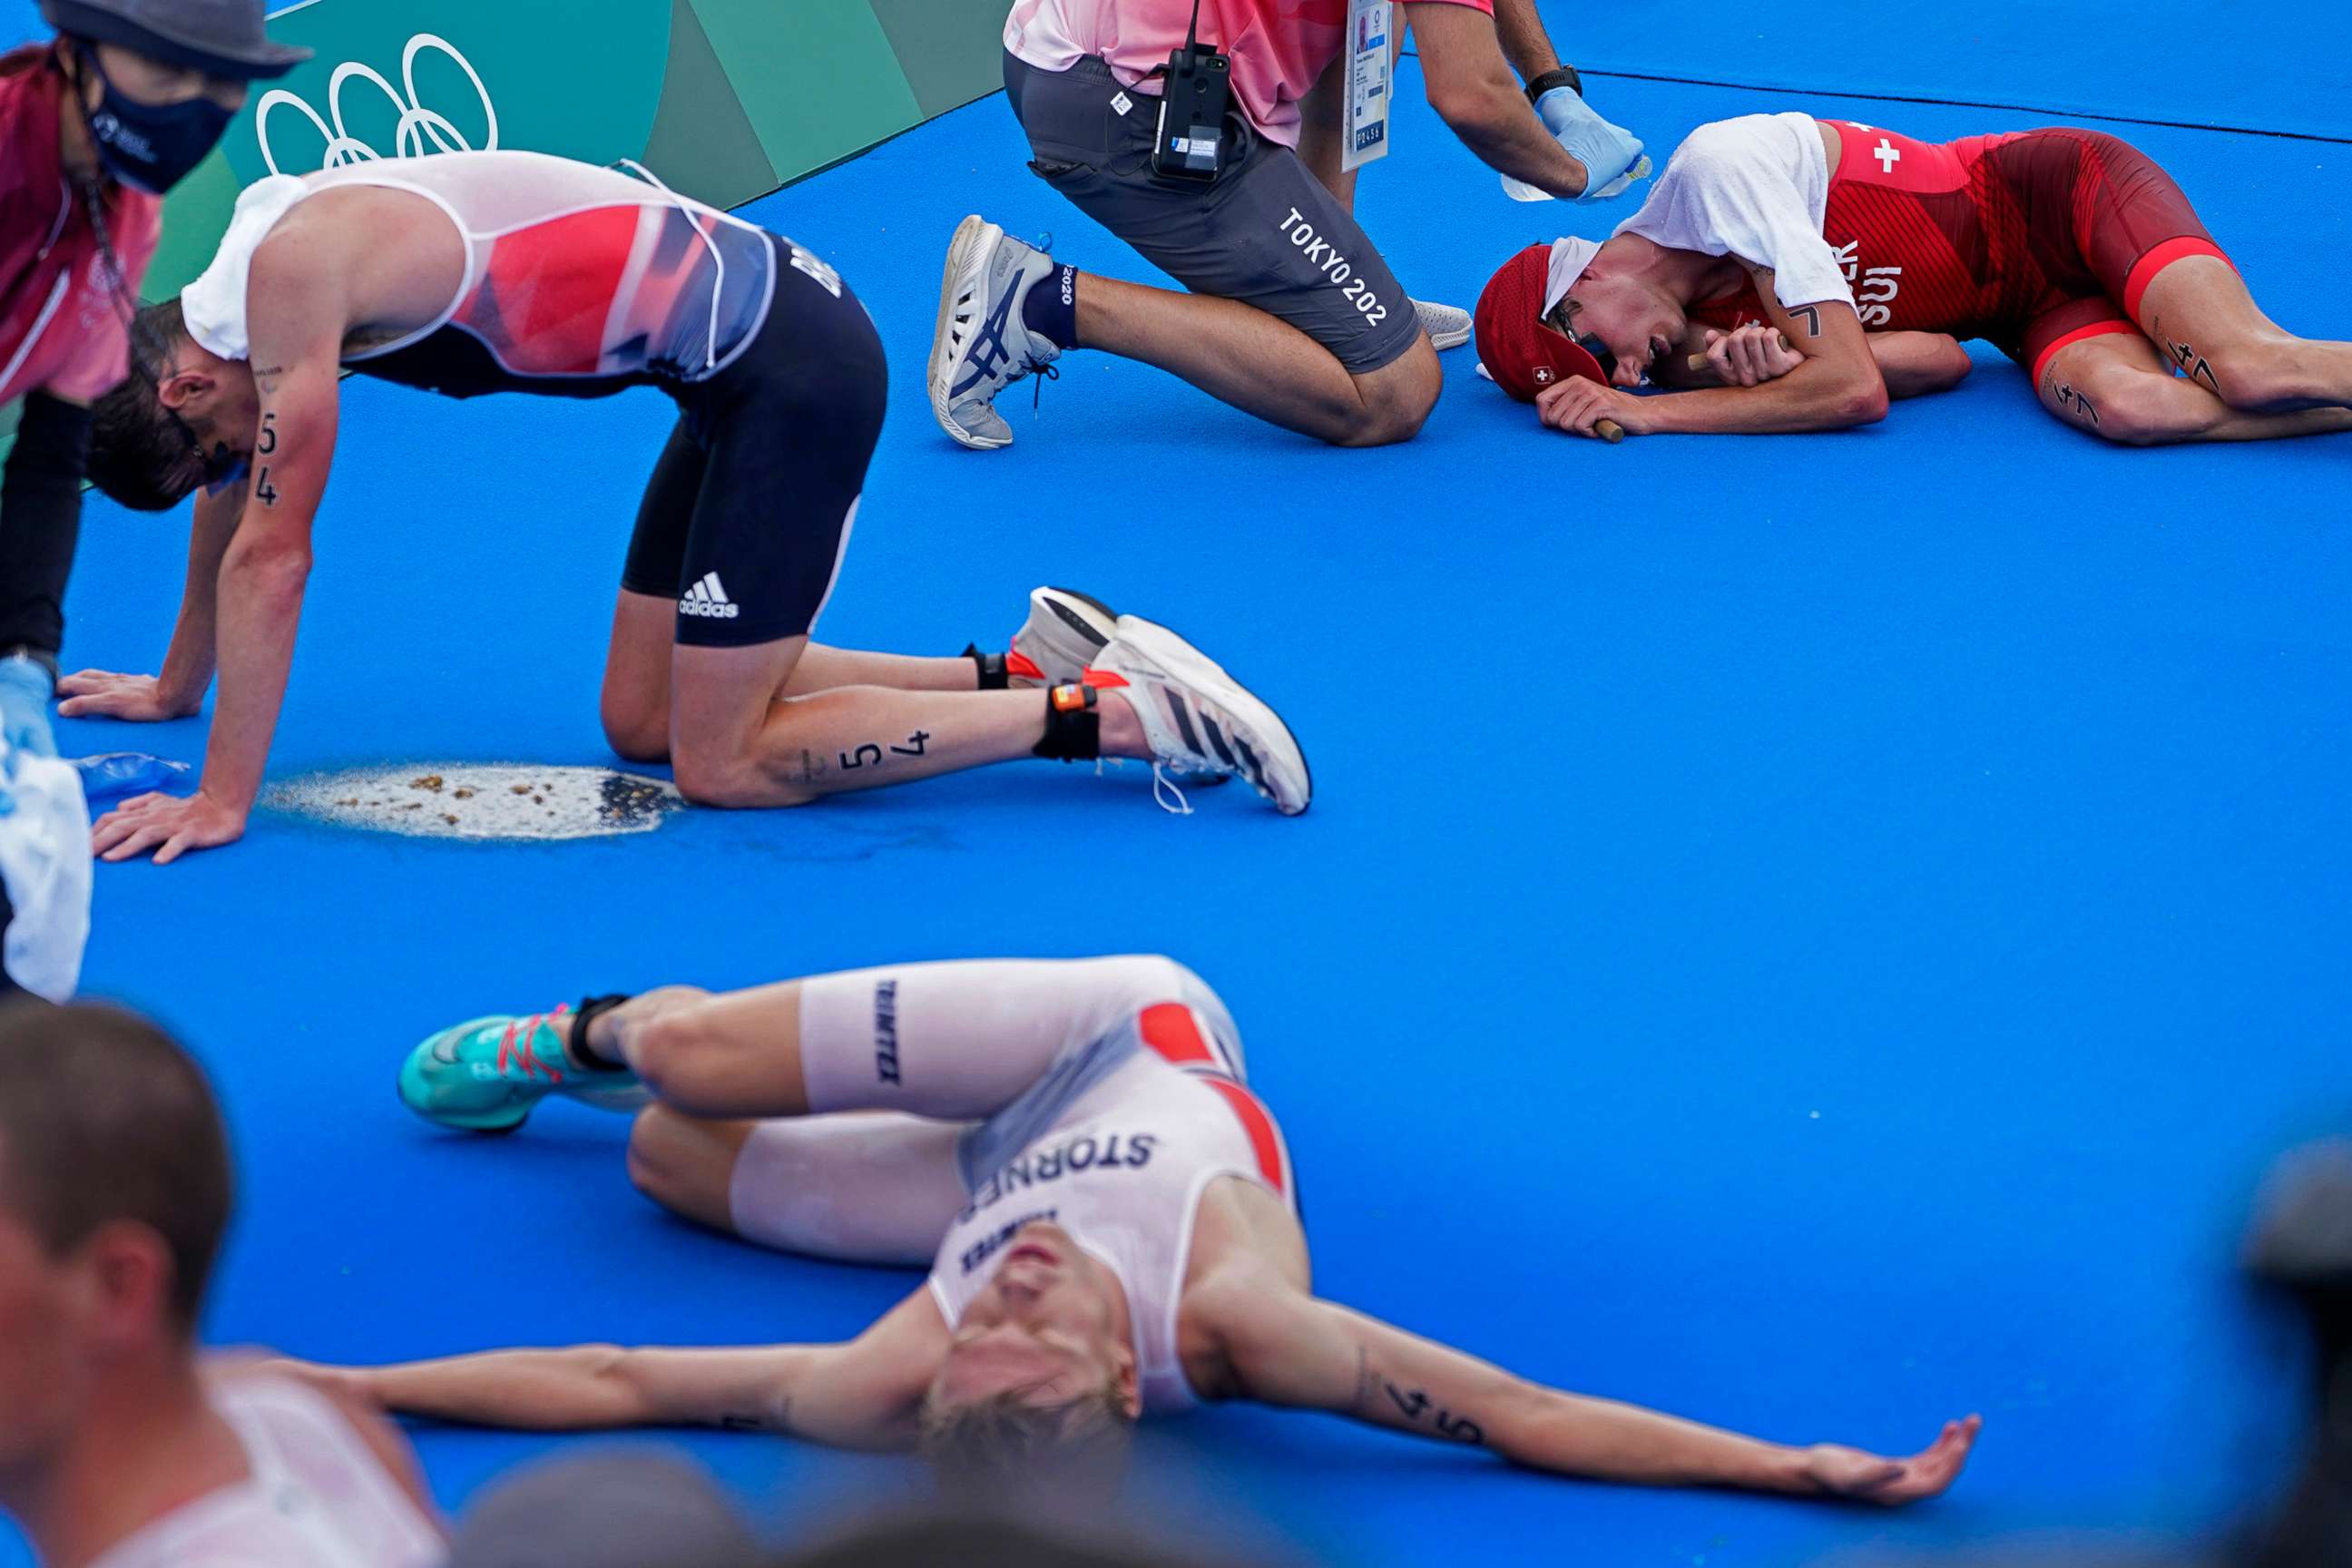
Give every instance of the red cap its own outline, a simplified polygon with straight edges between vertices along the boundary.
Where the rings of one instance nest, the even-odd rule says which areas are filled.
[[[1605,385],[1610,382],[1599,361],[1589,352],[1542,321],[1553,246],[1538,242],[1516,254],[1496,272],[1480,296],[1475,313],[1475,343],[1481,363],[1497,384],[1515,398],[1527,403],[1564,376],[1581,376]]]

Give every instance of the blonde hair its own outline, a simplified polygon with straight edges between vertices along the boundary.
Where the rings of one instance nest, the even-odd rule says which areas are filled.
[[[1002,1507],[1032,1494],[1062,1503],[1115,1493],[1123,1477],[1131,1444],[1133,1424],[1120,1384],[1114,1378],[1065,1403],[1039,1405],[1024,1388],[1010,1389],[953,1405],[933,1395],[923,1406],[918,1448],[950,1497]]]

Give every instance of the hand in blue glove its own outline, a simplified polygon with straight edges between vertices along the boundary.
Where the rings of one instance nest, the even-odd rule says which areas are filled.
[[[54,757],[58,755],[47,713],[54,686],[47,669],[31,658],[18,655],[0,659],[0,742],[5,742],[7,753],[6,773],[13,779],[18,754]]]
[[[1541,94],[1534,105],[1538,118],[1559,143],[1588,169],[1587,191],[1576,200],[1586,202],[1606,200],[1622,194],[1640,174],[1644,143],[1626,131],[1602,119],[1587,105],[1576,89],[1563,84]]]

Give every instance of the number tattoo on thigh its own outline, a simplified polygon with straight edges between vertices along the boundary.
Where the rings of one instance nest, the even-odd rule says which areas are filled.
[[[2045,376],[2045,394],[2061,413],[2074,416],[2095,428],[2102,422],[2097,410],[2088,395],[2068,384],[2060,382],[2053,373]]]
[[[2174,363],[2187,379],[2192,382],[2201,382],[2218,395],[2218,383],[2208,360],[2200,354],[2186,342],[2175,342],[2167,338],[2165,345]]]

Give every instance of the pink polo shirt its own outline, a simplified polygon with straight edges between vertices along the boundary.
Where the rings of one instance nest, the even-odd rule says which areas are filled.
[[[89,215],[61,171],[59,110],[69,89],[53,45],[32,45],[0,56],[0,405],[40,389],[73,401],[92,401],[123,378],[128,370],[128,335]],[[160,235],[160,199],[110,184],[105,208],[109,229],[125,275],[120,286],[134,297]]]
[[[1348,0],[1201,0],[1198,37],[1231,57],[1231,92],[1253,125],[1270,140],[1295,148],[1299,139],[1300,102],[1342,50],[1348,18]],[[1088,55],[1104,58],[1122,84],[1157,93],[1158,84],[1143,79],[1184,44],[1193,0],[1015,0],[1005,25],[1004,47],[1036,69],[1061,72]],[[1443,0],[1492,15],[1494,0]]]

